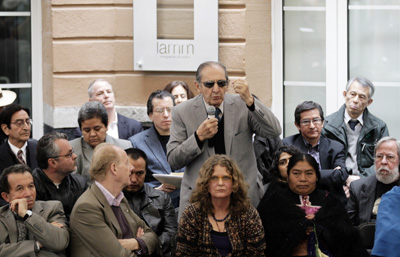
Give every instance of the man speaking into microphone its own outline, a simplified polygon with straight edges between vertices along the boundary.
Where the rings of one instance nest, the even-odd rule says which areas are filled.
[[[170,138],[167,147],[167,159],[173,169],[178,169],[186,166],[181,186],[179,218],[187,205],[193,189],[201,166],[209,157],[215,154],[225,154],[235,159],[243,173],[247,182],[250,186],[249,191],[249,196],[253,205],[257,206],[262,196],[262,179],[257,169],[256,161],[252,144],[252,133],[264,137],[275,137],[281,134],[281,127],[278,120],[269,109],[251,95],[247,81],[240,79],[230,81],[225,66],[218,62],[209,61],[201,64],[197,70],[195,83],[200,95],[174,107],[172,114],[172,121]],[[229,86],[233,87],[235,94],[226,94]],[[216,108],[214,114],[211,106]]]

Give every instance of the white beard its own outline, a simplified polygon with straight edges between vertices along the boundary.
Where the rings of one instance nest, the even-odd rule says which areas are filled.
[[[390,184],[399,179],[399,168],[397,167],[392,170],[389,170],[389,171],[387,175],[383,174],[382,169],[388,169],[385,167],[380,167],[376,172],[376,176],[377,180],[385,184]],[[386,171],[385,172],[386,174]]]

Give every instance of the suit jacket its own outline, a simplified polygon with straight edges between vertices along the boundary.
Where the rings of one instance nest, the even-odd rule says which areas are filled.
[[[226,154],[234,159],[238,164],[243,173],[246,180],[249,185],[249,196],[254,206],[257,206],[263,193],[262,176],[258,171],[252,141],[253,133],[265,137],[274,137],[280,135],[281,128],[278,120],[271,111],[258,100],[254,98],[254,111],[251,112],[239,95],[235,95],[225,94],[223,111],[224,123],[224,138]],[[215,153],[214,147],[208,145],[207,139],[200,150],[194,134],[202,122],[207,119],[207,114],[202,95],[198,96],[178,105],[173,108],[172,115],[171,133],[169,141],[167,145],[167,157],[172,169],[179,169],[186,166],[181,187],[179,217],[188,204],[188,200],[195,186],[195,182],[201,167],[206,160]]]
[[[77,169],[74,173],[77,173],[87,178],[89,182],[91,179],[89,171],[94,148],[85,142],[83,137],[79,138],[73,139],[70,143],[77,157],[76,161]],[[120,147],[124,149],[132,148],[130,141],[121,139],[117,139],[107,135],[105,141],[106,142]]]
[[[28,240],[17,242],[18,234],[17,226],[15,218],[8,205],[0,208],[0,257],[17,256],[28,256],[32,257],[39,256],[66,256],[64,250],[69,245],[69,234],[66,223],[66,217],[65,217],[62,205],[59,201],[36,201],[32,210],[33,214],[25,223],[28,231]],[[39,241],[44,247],[36,254],[34,251],[34,246],[35,240]],[[63,229],[50,224],[55,221],[64,225]]]
[[[350,185],[350,197],[346,206],[347,212],[354,225],[358,225],[367,222],[371,221],[372,211],[374,205],[377,185],[378,181],[377,182],[376,176],[369,176],[352,182]]]
[[[15,164],[19,164],[18,160],[14,154],[11,150],[9,145],[7,141],[5,141],[0,147],[0,175],[4,169],[11,166]],[[33,139],[29,139],[27,147],[26,154],[27,165],[32,169],[34,169],[38,167],[36,158],[36,154],[37,140]]]
[[[347,201],[343,188],[343,185],[345,185],[348,174],[346,168],[345,160],[344,155],[345,153],[344,146],[340,143],[322,136],[320,138],[319,151],[319,155],[321,168],[320,172],[321,174],[321,180],[319,183],[322,189],[327,190],[331,192],[337,196],[345,205]],[[286,145],[291,145],[296,147],[303,152],[307,154],[308,150],[300,133],[283,139],[283,143]],[[335,170],[333,169],[340,166],[340,169]]]
[[[117,240],[122,238],[122,231],[111,207],[107,201],[104,195],[94,182],[77,201],[73,209],[70,222],[71,238],[71,243],[70,248],[72,257],[79,257],[102,256],[106,257],[113,256],[137,256],[135,252],[125,249]],[[121,202],[120,207],[132,231],[135,236],[139,227],[144,228],[144,234],[141,238],[146,244],[149,254],[155,253],[161,253],[161,246],[158,237],[130,208],[125,197]]]
[[[145,152],[147,157],[147,165],[146,182],[150,182],[153,187],[161,185],[151,174],[169,174],[173,171],[170,166],[167,160],[167,157],[157,136],[157,133],[153,125],[152,127],[144,131],[129,138],[134,148],[137,148]],[[174,171],[175,172],[184,172],[184,168]]]
[[[117,112],[117,117],[118,121],[117,123],[119,139],[125,139],[125,140],[134,135],[143,131],[143,129],[142,125],[139,121],[129,118],[118,113]],[[82,135],[81,129],[78,126],[75,130],[74,134],[75,138],[80,138]]]

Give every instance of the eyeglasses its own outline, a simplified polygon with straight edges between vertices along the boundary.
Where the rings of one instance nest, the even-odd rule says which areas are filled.
[[[308,126],[312,123],[311,122],[315,125],[320,125],[322,123],[322,119],[320,118],[315,118],[311,120],[307,119],[305,119],[301,121],[300,120],[300,124],[302,124],[304,126]]]
[[[199,82],[201,83],[207,88],[211,88],[213,87],[216,82],[218,86],[222,88],[222,87],[226,86],[229,82],[229,80],[219,80],[217,81],[209,81]]]
[[[136,171],[138,172],[132,171],[131,175],[137,175],[135,176],[140,177],[144,175],[145,173],[145,171]]]
[[[26,124],[27,126],[31,126],[33,123],[32,119],[28,119],[22,120],[24,119],[19,119],[14,122],[11,122],[11,124],[13,124],[19,128],[25,125]]]
[[[397,158],[396,156],[392,155],[387,155],[379,154],[375,156],[375,159],[378,161],[382,161],[385,156],[386,158],[386,160],[390,162],[395,162]]]
[[[48,157],[50,158],[57,159],[55,158],[63,157],[72,158],[73,153],[74,155],[74,150],[71,150],[71,152],[65,155],[61,155],[52,157]]]
[[[161,108],[162,107],[154,109],[154,113],[155,112],[159,114],[161,114],[165,112],[165,110],[169,113],[173,112],[172,111],[172,107],[167,107]]]
[[[232,176],[228,175],[222,175],[224,176],[219,175],[221,176],[213,176],[210,178],[210,182],[214,183],[218,183],[220,179],[221,180],[225,183],[226,182],[231,182],[232,180]]]

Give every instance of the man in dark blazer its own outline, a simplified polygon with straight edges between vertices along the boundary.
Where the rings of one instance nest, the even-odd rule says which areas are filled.
[[[127,155],[122,148],[106,143],[102,143],[95,148],[92,161],[90,172],[94,182],[81,196],[75,204],[72,212],[70,221],[71,239],[70,247],[71,251],[71,256],[83,256],[87,257],[92,256],[136,256],[141,255],[145,256],[161,253],[161,246],[157,235],[147,226],[145,222],[138,217],[130,207],[126,199],[121,191],[127,186],[131,185],[130,176],[134,168],[130,163]]]
[[[35,201],[36,193],[33,178],[28,166],[21,164],[17,164],[10,167],[6,168],[0,178],[0,186],[1,196],[10,204],[0,208],[0,256],[28,256],[32,257],[37,256],[66,256],[65,251],[69,242],[69,235],[66,218],[63,209],[62,204],[58,201]]]
[[[147,170],[145,182],[152,187],[163,191],[170,194],[170,196],[175,207],[179,207],[179,190],[175,187],[171,185],[162,184],[151,175],[156,174],[169,174],[172,172],[183,172],[184,168],[177,170],[172,170],[167,160],[166,151],[166,146],[170,137],[171,115],[172,108],[174,107],[174,98],[169,92],[158,90],[151,93],[147,102],[147,113],[150,119],[153,123],[153,126],[146,130],[129,138],[134,148],[137,148],[145,152],[147,156]]]
[[[244,175],[246,181],[250,186],[248,194],[253,205],[257,206],[263,194],[262,176],[258,171],[252,142],[253,134],[265,137],[275,137],[281,134],[281,128],[278,120],[270,110],[258,100],[251,95],[248,82],[242,79],[237,79],[230,82],[224,65],[217,62],[205,62],[198,67],[195,84],[201,95],[173,107],[170,139],[167,146],[168,161],[172,169],[180,169],[186,166],[181,187],[179,211],[180,215],[188,204],[188,200],[195,186],[195,182],[198,176],[200,168],[209,157],[215,154],[225,154],[233,158],[238,164]],[[226,94],[230,85],[236,94]],[[206,113],[212,109],[216,110],[214,115]]]
[[[329,191],[334,194],[345,204],[347,203],[347,199],[343,187],[345,184],[348,175],[345,164],[344,153],[344,146],[339,142],[320,136],[324,121],[322,108],[319,104],[312,101],[304,101],[297,106],[295,110],[295,124],[300,133],[283,139],[283,143],[286,145],[293,145],[303,152],[312,155],[317,161],[319,163],[321,175],[321,181],[319,181],[321,188]]]
[[[0,115],[1,130],[0,133],[8,139],[0,146],[0,174],[6,168],[15,164],[21,163],[26,164],[33,169],[38,167],[36,159],[36,152],[37,140],[31,139],[30,140],[32,120],[30,118],[30,113],[29,109],[18,104],[11,104],[2,111]],[[7,203],[2,199],[0,199],[0,207]]]
[[[370,176],[353,181],[350,185],[350,197],[346,207],[348,214],[354,225],[358,225],[366,222],[375,221],[377,216],[378,208],[382,195],[391,190],[395,186],[400,186],[399,173],[400,145],[399,141],[392,137],[384,137],[376,143],[375,150],[375,176]]]
[[[89,101],[97,101],[103,103],[107,110],[108,116],[108,129],[107,134],[115,138],[123,139],[127,139],[132,136],[144,130],[140,122],[122,115],[116,112],[115,107],[115,98],[113,90],[112,85],[103,79],[96,79],[88,86]],[[76,129],[74,135],[76,139],[82,136],[82,132],[79,127]]]

